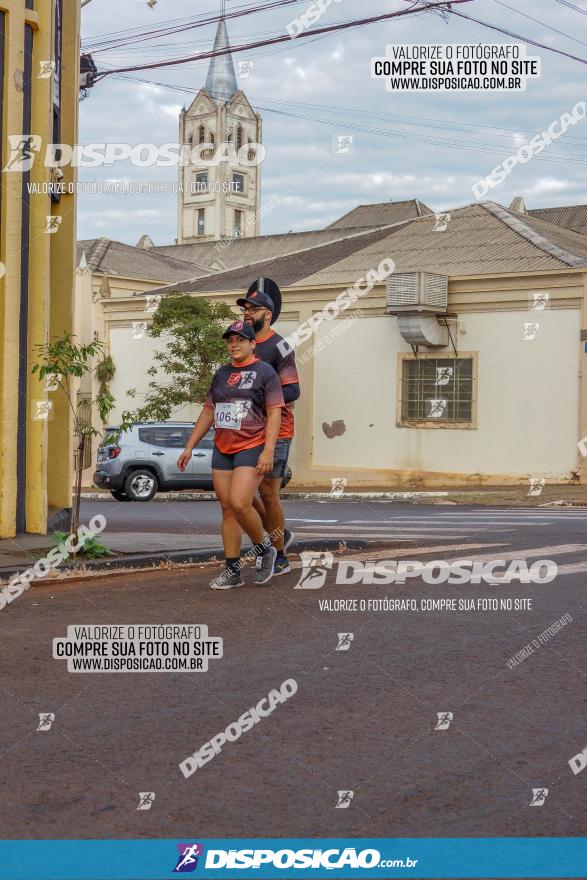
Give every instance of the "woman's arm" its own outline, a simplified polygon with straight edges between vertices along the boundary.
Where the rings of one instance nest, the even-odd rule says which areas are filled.
[[[178,469],[183,472],[187,466],[189,462],[194,448],[207,433],[214,423],[214,411],[206,405],[202,410],[195,424],[184,450],[179,457],[177,461]]]

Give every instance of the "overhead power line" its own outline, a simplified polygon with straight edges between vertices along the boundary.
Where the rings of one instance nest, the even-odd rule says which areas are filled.
[[[532,16],[500,0],[494,0],[495,3],[516,13],[552,31],[584,46],[587,46],[587,43],[586,43],[567,33],[555,28],[547,23],[535,18]]]
[[[87,43],[87,48],[94,54],[116,48],[164,37],[217,23],[221,18],[230,19],[246,16],[301,2],[301,0],[270,0],[264,4],[257,3],[237,9],[223,16],[218,14],[203,15],[186,19],[171,20],[166,26],[157,26],[159,27],[120,34],[113,38],[108,35],[102,39],[98,38],[93,42]]]
[[[499,26],[484,21],[454,9],[451,8],[447,10],[453,15],[474,22],[492,30],[497,31],[511,37],[543,49],[579,62],[583,64],[587,64],[587,59],[571,54],[559,49],[554,48]]]
[[[431,133],[397,130],[398,125],[442,130],[444,120],[429,120],[424,117],[405,117],[386,114],[371,113],[350,108],[331,107],[322,105],[307,105],[296,102],[281,102],[269,99],[250,100],[254,109],[290,118],[308,121],[350,131],[354,131],[397,140],[405,140],[429,145],[494,155],[503,157],[504,153],[512,150],[512,142],[500,143],[477,140],[459,140]],[[374,121],[378,118],[391,122],[397,127],[392,130],[375,127],[353,120],[325,117],[326,113],[335,113],[341,111],[352,112],[373,117]],[[544,161],[555,164],[568,164],[585,165],[587,161],[572,153],[555,152],[551,149],[546,156],[534,157],[539,161]],[[193,93],[193,90],[183,86],[174,86],[163,83],[158,83],[118,73],[115,78],[126,79],[136,82],[145,82],[186,93]],[[536,130],[512,129],[494,129],[489,126],[478,126],[495,131],[504,131],[511,135],[525,133],[529,135],[536,134]],[[287,109],[279,109],[265,105],[267,101],[276,104],[282,103]],[[449,131],[453,135],[463,134],[469,136],[469,131]],[[584,149],[584,143],[579,143],[572,146]]]
[[[114,73],[123,73],[178,65],[197,60],[201,60],[269,45],[291,41],[289,34],[283,34],[272,38],[197,54],[164,61],[159,61],[99,72],[96,81]],[[367,25],[380,21],[408,16],[441,8],[454,12],[451,7],[457,4],[472,2],[472,0],[446,0],[446,2],[438,3],[428,3],[424,6],[420,6],[369,17],[307,30],[296,39],[300,39]]]
[[[580,14],[587,15],[587,10],[577,6],[567,0],[557,0],[560,4],[580,13]]]

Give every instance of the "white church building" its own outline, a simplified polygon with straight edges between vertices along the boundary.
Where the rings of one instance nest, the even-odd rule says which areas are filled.
[[[178,245],[228,237],[259,236],[260,172],[262,134],[261,117],[252,108],[244,94],[238,87],[232,56],[230,52],[212,57],[205,86],[198,93],[189,107],[181,112],[179,127],[179,144],[191,146],[196,161],[179,168]],[[225,21],[221,18],[212,51],[227,50],[229,45]],[[232,161],[212,162],[219,153],[230,154]]]

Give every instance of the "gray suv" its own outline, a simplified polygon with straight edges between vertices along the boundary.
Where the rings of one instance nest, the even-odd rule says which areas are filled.
[[[136,423],[129,431],[121,435],[116,427],[107,428],[97,455],[96,470],[93,475],[93,481],[96,486],[108,489],[117,501],[150,501],[156,493],[188,488],[213,489],[211,464],[214,434],[211,429],[193,451],[191,460],[183,474],[176,465],[180,452],[184,449],[193,428],[193,422]],[[292,475],[289,467],[281,487],[287,485]]]

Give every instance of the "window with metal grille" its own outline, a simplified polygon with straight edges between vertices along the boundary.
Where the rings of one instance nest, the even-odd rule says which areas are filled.
[[[440,423],[467,423],[473,420],[473,357],[454,358],[438,357],[440,358],[419,357],[414,359],[403,359],[402,364],[402,390],[401,413],[402,421],[436,421]]]
[[[232,191],[239,193],[244,193],[244,186],[245,178],[243,174],[233,173],[232,180]]]
[[[208,172],[196,172],[194,176],[195,180],[195,191],[199,193],[208,191]]]

